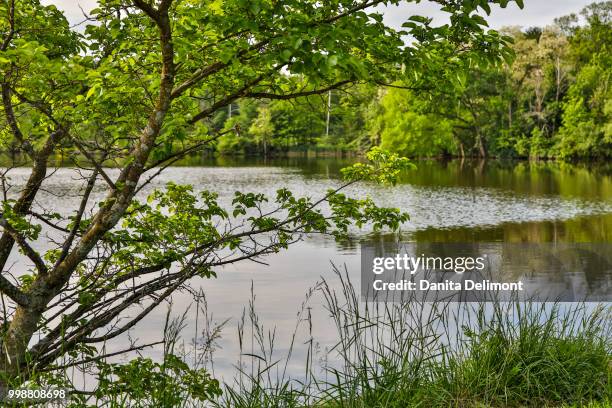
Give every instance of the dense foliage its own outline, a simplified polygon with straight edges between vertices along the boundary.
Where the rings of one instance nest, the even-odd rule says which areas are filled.
[[[225,136],[216,148],[220,153],[265,153],[293,150],[310,150],[361,151],[373,144],[411,156],[483,156],[576,159],[600,159],[612,157],[612,1],[586,6],[579,14],[559,17],[552,26],[527,28],[509,27],[501,31],[512,38],[514,57],[511,63],[484,67],[471,64],[442,64],[432,53],[428,75],[404,77],[393,87],[360,85],[316,97],[302,98],[290,103],[283,101],[240,101],[236,107],[239,115],[227,121],[227,112],[218,113],[218,126],[230,127],[239,122],[242,132]],[[264,133],[268,142],[264,150],[262,141]]]

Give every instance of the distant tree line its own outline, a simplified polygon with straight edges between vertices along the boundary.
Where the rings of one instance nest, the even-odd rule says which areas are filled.
[[[211,121],[214,128],[218,131],[225,131],[214,148],[219,152],[225,154],[275,154],[300,151],[316,150],[323,151],[364,151],[372,145],[367,128],[369,119],[368,112],[378,92],[374,86],[354,85],[344,89],[336,89],[324,95],[303,97],[293,100],[268,100],[246,99],[240,100],[231,107],[220,110]]]
[[[455,156],[580,159],[604,159],[612,156],[612,1],[590,4],[579,13],[557,18],[552,26],[527,28],[511,27],[502,29],[502,34],[512,38],[514,55],[511,63],[483,68],[453,65],[431,59],[424,75],[385,86],[367,85],[354,85],[325,94],[289,100],[240,100],[229,109],[220,110],[212,120],[212,126],[224,130],[235,129],[220,137],[215,148],[219,153],[276,154],[291,151],[363,151],[375,144],[412,157]]]

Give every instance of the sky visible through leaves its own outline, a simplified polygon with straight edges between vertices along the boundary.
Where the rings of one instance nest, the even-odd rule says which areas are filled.
[[[556,17],[572,13],[576,13],[585,6],[593,2],[595,0],[525,0],[525,8],[521,11],[513,2],[505,9],[494,7],[491,14],[487,19],[491,28],[499,28],[505,26],[514,26],[518,25],[525,27],[550,25]],[[434,4],[424,1],[419,4],[403,4],[398,7],[381,8],[384,14],[386,23],[397,28],[410,16],[416,14],[434,17],[434,24],[441,24],[445,22],[443,13],[438,10],[439,5]],[[95,7],[96,0],[42,0],[43,4],[54,4],[64,11],[71,24],[77,24],[83,20],[83,11],[87,12]]]

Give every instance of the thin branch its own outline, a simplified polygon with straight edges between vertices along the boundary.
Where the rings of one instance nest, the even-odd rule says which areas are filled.
[[[134,5],[142,11],[147,15],[155,22],[159,25],[159,20],[160,16],[158,12],[152,5],[147,2],[143,0],[133,0]]]
[[[47,275],[48,269],[42,258],[40,256],[27,242],[25,238],[16,230],[10,225],[6,219],[0,217],[0,225],[3,229],[9,233],[14,240],[21,248],[23,252],[35,265],[37,269],[41,275]]]
[[[331,90],[336,89],[344,85],[355,82],[351,80],[343,80],[327,87],[309,91],[298,92],[286,94],[278,94],[262,92],[253,92],[245,93],[244,96],[249,98],[266,99],[273,99],[284,100],[307,96],[323,94]]]
[[[42,214],[32,211],[27,211],[26,214],[31,215],[37,219],[41,221],[47,225],[59,231],[66,233],[70,233],[70,230],[61,226],[51,222]]]
[[[30,298],[16,286],[11,283],[3,274],[0,274],[0,292],[6,295],[12,300],[20,306],[24,307],[28,306],[30,302]]]
[[[166,169],[173,164],[187,155],[196,151],[208,145],[223,135],[236,130],[234,128],[227,131],[219,133],[213,137],[169,156],[169,157],[162,159],[146,168],[145,171],[146,172],[162,164],[155,173],[150,176],[135,190],[135,195],[150,183]]]
[[[230,65],[230,61],[226,63],[219,61],[204,68],[201,68],[195,71],[190,78],[186,80],[175,88],[172,92],[171,97],[176,98],[183,94],[186,91],[203,79],[220,71]],[[270,42],[270,38],[259,42],[246,49],[239,51],[236,55],[236,57],[241,57],[251,51],[259,50]]]
[[[9,31],[3,41],[0,47],[0,51],[6,51],[15,33],[15,19],[14,15],[15,11],[15,0],[10,0],[9,5],[8,15],[9,19]]]
[[[101,175],[112,190],[116,190],[116,186],[114,183],[98,162],[84,147],[75,137],[69,136],[72,141],[74,142],[78,149],[94,166],[97,172]]]
[[[86,209],[87,203],[94,186],[98,174],[98,170],[94,170],[92,174],[89,179],[81,200],[80,206],[75,217],[73,221],[73,226],[71,230],[62,247],[62,251],[55,264],[55,266],[59,265],[64,259],[67,255],[70,248],[78,232],[83,215]]]
[[[101,336],[85,338],[81,341],[85,343],[95,343],[111,339],[123,333],[131,328],[146,316],[166,298],[170,295],[191,276],[188,274],[178,279],[173,285],[169,287],[156,299],[132,320],[120,328],[116,330]],[[133,302],[124,302],[124,304],[117,308],[110,316],[111,319],[115,317],[125,309],[133,304]]]
[[[189,120],[188,123],[193,124],[213,113],[219,109],[226,106],[230,103],[242,96],[245,96],[247,90],[258,84],[268,76],[279,70],[287,64],[285,63],[275,67],[269,72],[260,75],[249,82],[248,82],[241,88],[226,96],[209,107],[201,111]]]
[[[116,356],[120,355],[134,351],[139,351],[145,348],[152,347],[164,343],[164,341],[162,340],[151,343],[133,346],[119,351],[100,355],[93,356],[85,359],[58,366],[55,366],[44,368],[37,371],[42,372],[46,372],[62,370],[72,367],[86,364],[99,361],[107,358]]]
[[[186,155],[195,151],[209,144],[224,135],[236,131],[234,127],[231,129],[217,133],[216,135],[206,140],[199,142],[196,144],[180,151],[169,155],[164,158],[157,161],[145,167],[145,172],[168,162],[174,162],[174,159],[178,159],[182,158]]]
[[[33,148],[31,144],[24,137],[22,133],[14,113],[13,106],[11,99],[11,90],[9,86],[6,82],[3,82],[1,86],[2,95],[2,99],[4,111],[7,121],[15,138],[26,152],[30,158],[34,158],[35,153]]]

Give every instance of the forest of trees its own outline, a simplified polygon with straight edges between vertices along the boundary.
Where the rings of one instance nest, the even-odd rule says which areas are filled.
[[[554,158],[566,160],[606,159],[612,156],[612,1],[591,4],[576,14],[560,17],[551,26],[526,28],[514,27],[502,28],[501,33],[512,38],[514,55],[511,62],[487,68],[452,69],[381,86],[371,85],[357,85],[295,100],[239,100],[229,108],[221,109],[212,120],[213,127],[222,130],[235,129],[221,136],[215,148],[220,154],[277,154],[292,151],[362,152],[375,145],[412,157],[463,156],[525,158]],[[448,80],[440,81],[441,76],[446,76]]]

